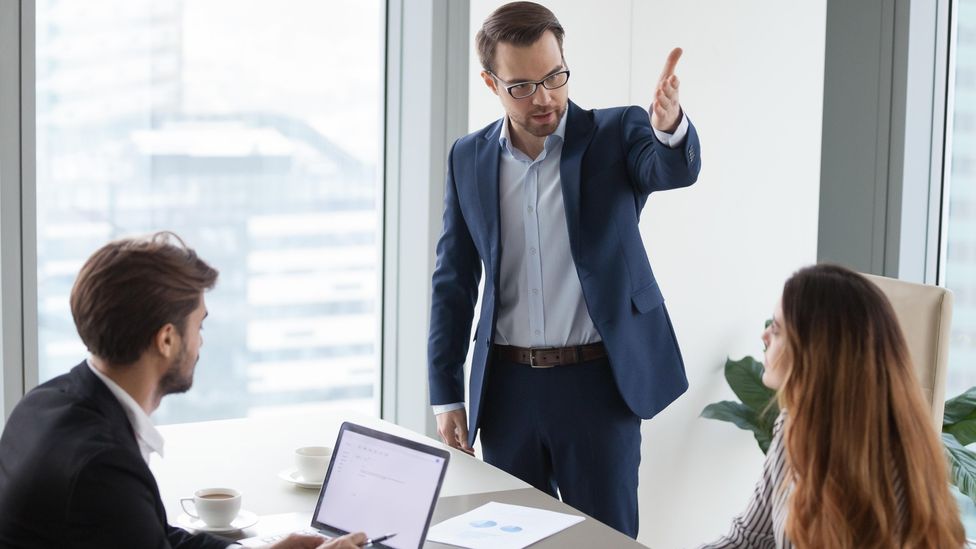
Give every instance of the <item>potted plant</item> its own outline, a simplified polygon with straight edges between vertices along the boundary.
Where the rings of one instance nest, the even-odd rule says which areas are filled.
[[[740,401],[723,401],[707,405],[701,413],[701,417],[729,422],[744,430],[751,431],[764,455],[768,450],[772,437],[773,424],[779,412],[774,392],[762,384],[763,364],[750,356],[746,356],[739,361],[727,360],[725,366],[725,377],[729,385]],[[976,441],[976,386],[946,402],[941,435],[950,468],[950,481],[960,492],[976,502],[976,453],[965,447]]]

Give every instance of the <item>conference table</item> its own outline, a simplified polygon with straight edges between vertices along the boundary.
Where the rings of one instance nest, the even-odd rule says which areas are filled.
[[[222,536],[234,539],[278,534],[309,527],[319,490],[299,487],[278,476],[294,466],[294,449],[305,446],[333,446],[342,422],[348,421],[448,450],[451,458],[432,521],[432,525],[492,501],[545,509],[585,517],[583,521],[535,544],[533,548],[574,548],[611,547],[624,549],[645,547],[639,543],[491,465],[432,439],[387,421],[353,412],[336,412],[311,410],[277,415],[159,426],[165,440],[164,457],[153,454],[150,466],[157,480],[170,523],[181,527],[180,498],[191,496],[195,490],[210,487],[229,487],[242,492],[242,508],[259,516],[254,526]],[[452,547],[428,541],[424,547],[437,548]]]

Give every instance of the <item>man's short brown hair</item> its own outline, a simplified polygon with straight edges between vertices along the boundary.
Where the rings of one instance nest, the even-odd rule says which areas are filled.
[[[493,65],[497,44],[503,42],[522,47],[532,45],[547,31],[553,32],[562,53],[564,30],[555,15],[547,8],[534,2],[520,1],[506,4],[495,10],[484,22],[482,27],[477,33],[475,38],[480,61],[485,71],[493,71]]]
[[[136,362],[162,327],[172,323],[182,335],[188,315],[198,307],[203,293],[215,285],[219,273],[205,262],[176,235],[170,232],[159,232],[147,237],[117,240],[104,246],[93,254],[83,266],[71,291],[70,302],[73,318],[80,337],[91,353],[113,365],[126,365]]]

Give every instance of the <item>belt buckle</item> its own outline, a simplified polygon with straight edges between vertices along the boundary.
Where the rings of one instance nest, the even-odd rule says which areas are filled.
[[[554,365],[539,365],[535,364],[536,356],[536,348],[529,348],[529,364],[531,368],[538,369],[543,369],[552,368]]]

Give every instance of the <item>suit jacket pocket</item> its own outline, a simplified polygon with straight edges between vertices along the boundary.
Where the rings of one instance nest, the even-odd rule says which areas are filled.
[[[664,298],[657,283],[653,282],[652,284],[642,289],[637,291],[632,294],[632,303],[637,312],[644,314],[654,309],[659,306],[664,302]]]

